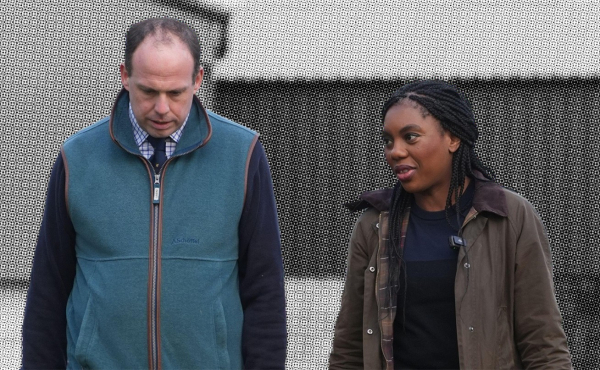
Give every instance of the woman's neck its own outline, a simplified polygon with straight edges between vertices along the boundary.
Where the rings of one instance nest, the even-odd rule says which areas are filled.
[[[450,186],[448,183],[448,186],[433,192],[423,193],[415,193],[414,196],[417,206],[425,211],[430,212],[443,211],[446,207],[446,202]],[[463,192],[465,191],[470,183],[471,179],[469,177],[465,177]],[[452,194],[452,199],[451,204],[454,204],[456,201],[455,196],[456,195]]]

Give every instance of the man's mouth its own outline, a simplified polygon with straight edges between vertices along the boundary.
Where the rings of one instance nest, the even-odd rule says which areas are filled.
[[[152,124],[156,126],[165,126],[169,124],[171,122],[169,121],[165,121],[153,120],[151,119]]]

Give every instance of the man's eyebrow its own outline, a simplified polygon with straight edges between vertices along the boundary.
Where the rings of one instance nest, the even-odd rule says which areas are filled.
[[[157,92],[157,90],[139,83],[136,84],[138,88],[146,92],[150,92],[152,93]],[[180,93],[184,92],[187,88],[188,87],[180,87],[182,88],[173,89],[168,91],[168,93]]]
[[[157,91],[149,87],[139,83],[136,83],[137,87],[142,90],[148,92],[155,92]]]
[[[181,87],[183,88],[174,89],[167,91],[170,93],[180,93],[184,92],[187,88],[188,87]]]

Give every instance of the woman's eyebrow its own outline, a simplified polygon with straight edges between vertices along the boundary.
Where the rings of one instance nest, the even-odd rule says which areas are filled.
[[[415,130],[420,130],[421,128],[422,127],[416,124],[410,124],[405,126],[399,131],[401,134],[408,131]]]
[[[410,124],[405,126],[398,131],[401,135],[402,134],[408,131],[415,130],[420,130],[421,128],[422,127],[416,124]],[[389,133],[383,129],[382,128],[381,135],[389,135]]]

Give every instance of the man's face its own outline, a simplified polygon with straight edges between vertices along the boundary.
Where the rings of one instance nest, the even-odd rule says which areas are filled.
[[[193,80],[194,61],[189,49],[175,36],[171,35],[171,42],[159,42],[154,35],[149,35],[138,47],[132,55],[132,71],[129,75],[124,65],[120,66],[121,77],[124,88],[129,91],[131,106],[139,125],[153,137],[167,137],[180,128],[189,114],[194,95],[201,85],[203,74],[202,67]]]

